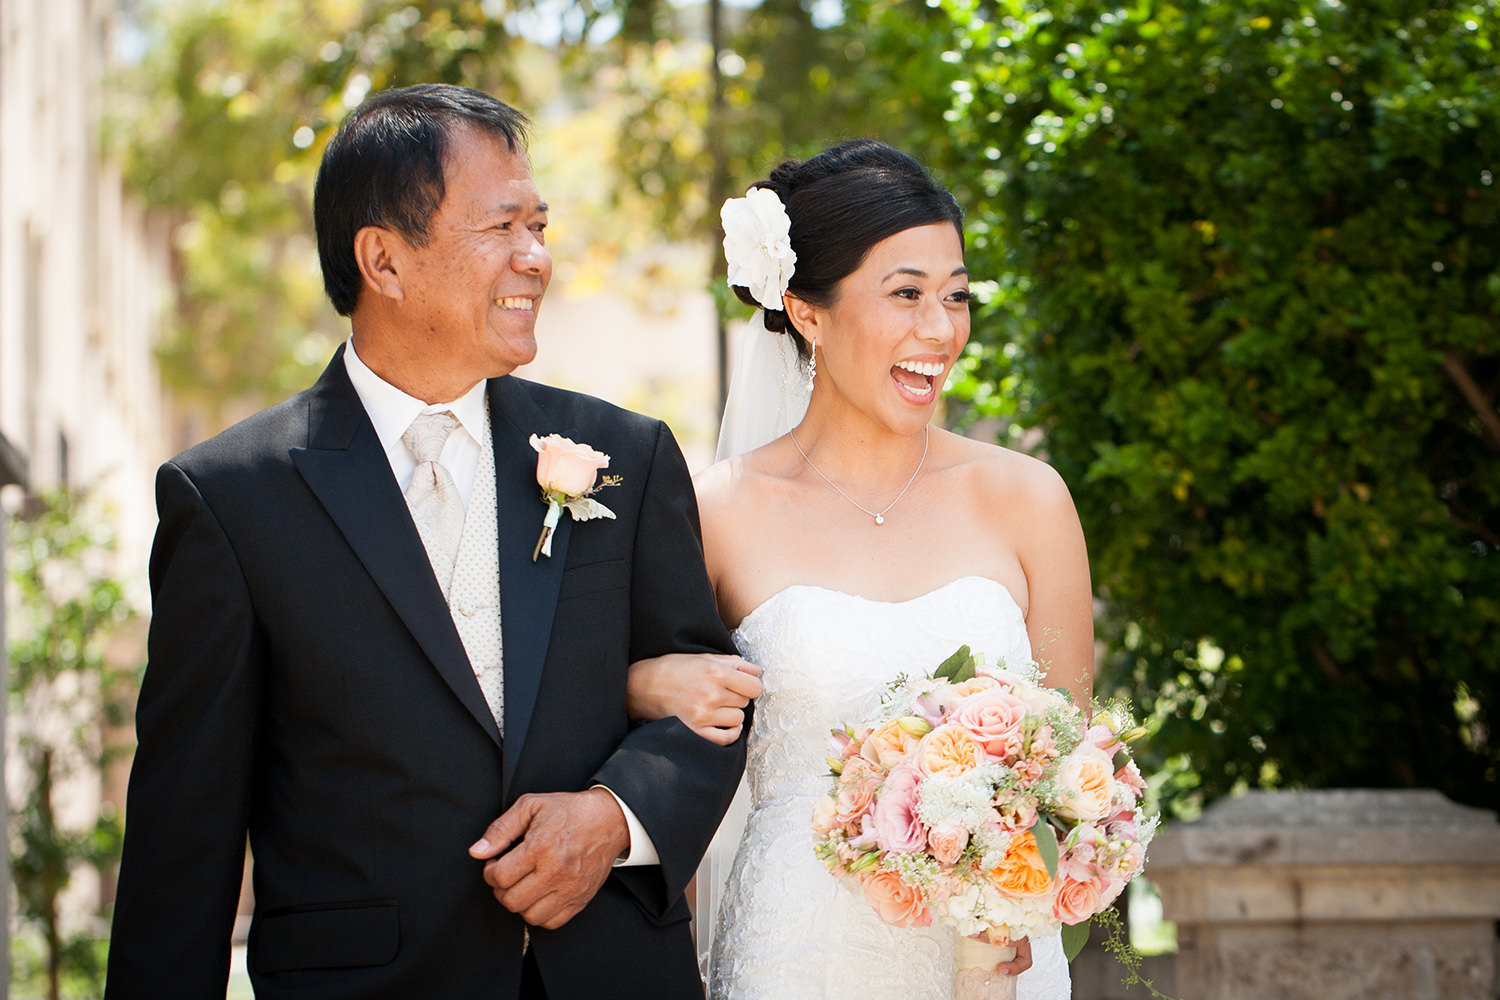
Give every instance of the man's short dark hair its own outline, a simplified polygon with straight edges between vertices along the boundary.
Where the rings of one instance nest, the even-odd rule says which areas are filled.
[[[431,217],[442,201],[448,148],[456,127],[467,127],[504,139],[512,152],[524,152],[530,122],[521,112],[481,92],[447,84],[424,84],[374,93],[347,117],[325,150],[314,191],[314,220],[325,289],[336,310],[345,317],[354,311],[363,282],[354,254],[354,237],[361,228],[372,225],[389,227],[415,246],[426,245]]]

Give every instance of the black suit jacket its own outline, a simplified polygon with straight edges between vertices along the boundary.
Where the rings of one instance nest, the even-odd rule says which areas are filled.
[[[108,999],[223,996],[247,833],[255,862],[249,965],[258,998],[502,999],[517,994],[523,923],[494,899],[467,847],[520,794],[607,785],[629,804],[657,845],[660,866],[616,869],[589,905],[561,930],[532,932],[532,947],[552,998],[701,996],[682,892],[727,805],[744,761],[743,744],[719,749],[670,719],[632,727],[625,710],[626,667],[631,660],[674,650],[732,652],[704,571],[696,506],[685,464],[666,426],[594,399],[506,376],[487,384],[495,454],[505,688],[505,739],[496,730],[383,450],[344,369],[342,348],[315,387],[180,455],[157,475],[159,525],[151,561],[153,614],[109,963]],[[555,432],[604,450],[622,483],[598,495],[617,519],[559,523],[551,557],[531,560],[544,513],[528,436]]]

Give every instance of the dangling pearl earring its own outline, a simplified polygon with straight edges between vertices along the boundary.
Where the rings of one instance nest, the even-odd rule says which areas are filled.
[[[809,372],[807,386],[809,394],[813,391],[817,371],[816,360],[816,342],[811,342],[810,346],[809,363]]]

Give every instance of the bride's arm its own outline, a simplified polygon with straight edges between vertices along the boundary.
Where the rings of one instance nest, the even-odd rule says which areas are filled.
[[[760,695],[759,668],[735,656],[707,654],[670,654],[631,664],[627,684],[627,708],[631,718],[647,720],[676,716],[702,738],[723,745],[733,743],[741,734],[749,702]],[[729,582],[724,575],[735,533],[726,529],[733,519],[728,507],[742,498],[743,491],[735,490],[730,461],[713,466],[695,477],[707,569],[720,606],[720,616],[727,622],[738,621],[724,612]]]
[[[745,718],[744,708],[761,693],[759,668],[738,657],[719,654],[673,654],[632,662],[627,681],[627,709],[631,718],[641,720],[657,719],[675,715],[699,736],[721,745],[729,745],[739,738]]]
[[[1067,691],[1087,715],[1093,689],[1094,654],[1093,601],[1086,545],[1076,509],[1064,481],[1048,466],[1038,462],[1033,465],[1025,488],[1028,529],[1024,542],[1017,550],[1028,588],[1027,631],[1037,660],[1049,687]]]

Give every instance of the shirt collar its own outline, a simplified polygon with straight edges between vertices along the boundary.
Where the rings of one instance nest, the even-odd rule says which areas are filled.
[[[351,338],[346,342],[344,357],[347,374],[373,424],[380,443],[388,450],[396,444],[415,418],[423,412],[453,411],[465,430],[476,443],[483,441],[486,415],[485,380],[481,380],[455,401],[428,405],[387,382],[369,368],[358,356]]]

